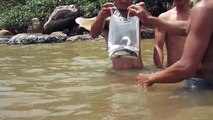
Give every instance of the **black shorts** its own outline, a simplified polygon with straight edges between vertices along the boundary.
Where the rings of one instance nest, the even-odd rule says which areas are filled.
[[[213,81],[203,80],[205,79],[194,77],[191,78],[186,80],[185,88],[187,89],[194,90],[198,90],[209,89],[213,89]]]

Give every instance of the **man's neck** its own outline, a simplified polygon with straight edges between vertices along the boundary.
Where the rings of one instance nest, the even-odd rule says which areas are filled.
[[[127,17],[128,11],[127,9],[118,9],[118,10],[123,17]]]

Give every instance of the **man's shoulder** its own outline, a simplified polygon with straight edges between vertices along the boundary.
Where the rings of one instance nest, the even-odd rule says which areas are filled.
[[[160,14],[158,17],[162,19],[168,19],[176,12],[172,9],[170,10],[169,10]]]
[[[212,12],[213,8],[213,1],[211,0],[204,0],[206,1],[201,1],[196,4],[193,8],[193,10],[201,11],[205,11]]]
[[[213,12],[213,1],[211,0],[205,0],[198,2],[192,9],[192,16],[199,15],[201,16],[198,18],[204,18],[204,17],[213,19],[213,16],[211,15]]]

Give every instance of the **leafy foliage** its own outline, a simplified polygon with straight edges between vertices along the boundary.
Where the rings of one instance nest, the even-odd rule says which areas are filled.
[[[146,5],[146,7],[150,13],[154,16],[157,16],[163,12],[167,11],[172,5],[172,1],[174,0],[136,0],[136,2],[144,2]]]
[[[84,17],[92,17],[97,15],[102,5],[106,2],[112,2],[115,0],[0,0],[0,12],[1,10],[0,17],[0,28],[13,29],[17,29],[26,30],[28,24],[30,20],[34,17],[36,17],[40,19],[40,20],[47,21],[48,18],[56,6],[63,5],[77,4],[82,10]],[[152,14],[156,16],[165,11],[168,3],[172,1],[170,0],[134,0],[137,2],[141,2],[141,1],[145,2],[148,9]]]

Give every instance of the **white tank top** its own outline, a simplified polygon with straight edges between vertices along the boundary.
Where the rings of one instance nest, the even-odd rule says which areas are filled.
[[[133,52],[136,54],[136,58],[139,54],[139,38],[140,40],[139,33],[139,21],[138,17],[130,17],[124,18],[118,10],[116,10],[115,9],[114,14],[111,10],[111,14],[109,26],[108,43],[108,49],[109,57],[111,58],[110,56],[117,51],[126,50],[132,52]]]

